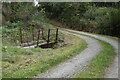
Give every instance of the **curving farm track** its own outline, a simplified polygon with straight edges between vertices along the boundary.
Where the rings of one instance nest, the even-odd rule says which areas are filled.
[[[90,36],[97,38],[97,39],[105,41],[112,45],[115,49],[117,54],[115,59],[114,60],[112,65],[110,65],[110,66],[106,71],[106,75],[103,77],[108,78],[118,78],[118,42],[108,38],[101,36],[87,33],[78,31],[70,30],[68,30],[70,34],[72,34],[81,38],[85,40],[86,40],[86,41],[88,45],[88,47],[79,54],[75,56],[70,59],[66,60],[68,61],[63,62],[52,68],[46,72],[37,76],[39,78],[56,78],[69,77],[73,75],[74,73],[79,72],[86,66],[89,65],[90,60],[98,54],[101,49],[101,45],[96,39],[89,37]],[[79,35],[81,34],[88,35],[88,36]],[[75,32],[75,33],[71,33],[74,32]],[[77,32],[78,33],[79,33],[78,35]]]
[[[68,31],[75,32],[86,35],[94,37],[100,40],[102,40],[110,44],[115,48],[116,56],[114,60],[107,70],[106,71],[105,76],[103,77],[108,78],[118,78],[118,68],[119,70],[118,61],[118,54],[119,56],[118,52],[119,54],[118,49],[118,42],[112,39],[101,36],[93,34],[89,34],[89,33],[82,32],[71,30]]]

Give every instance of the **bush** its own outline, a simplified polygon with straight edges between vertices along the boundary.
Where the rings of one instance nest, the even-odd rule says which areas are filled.
[[[74,16],[70,17],[72,18],[70,22],[70,24],[74,30],[75,29],[85,31],[95,33],[110,35],[119,37],[120,31],[119,29],[120,23],[119,24],[120,20],[119,16],[120,14],[120,10],[116,8],[104,7],[97,7],[91,6],[93,7],[88,8],[88,10],[84,13],[82,17]]]
[[[119,38],[119,35],[118,35],[120,31],[119,30],[120,22],[119,24],[120,20],[119,16],[120,14],[120,10],[117,6],[120,5],[116,3],[115,2],[116,6],[113,4],[115,3],[112,3],[114,6],[106,6],[111,4],[110,3],[105,3],[105,5],[103,4],[98,4],[102,6],[97,6],[97,4],[95,3],[88,3],[84,4],[83,2],[83,4],[79,3],[64,3],[66,4],[62,4],[62,11],[63,12],[59,13],[58,20],[64,23],[71,28],[74,29],[90,32],[95,33],[105,34],[107,35],[118,36]],[[54,11],[51,13],[55,13],[56,9],[54,7]],[[56,8],[58,7],[57,5]]]

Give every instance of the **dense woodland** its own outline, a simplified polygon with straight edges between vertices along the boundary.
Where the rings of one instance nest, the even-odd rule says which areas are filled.
[[[13,27],[23,26],[27,27],[30,23],[31,24],[41,25],[40,22],[46,22],[52,20],[57,21],[61,23],[63,23],[68,27],[66,28],[70,28],[82,31],[90,32],[95,33],[108,35],[120,37],[119,35],[120,33],[120,28],[119,30],[120,24],[120,3],[109,3],[111,2],[103,3],[82,3],[64,3],[66,2],[58,3],[39,3],[36,7],[34,3],[21,3],[13,2],[11,3],[3,3],[2,15],[3,19],[3,25],[10,27],[8,28]],[[39,24],[38,22],[39,20]]]

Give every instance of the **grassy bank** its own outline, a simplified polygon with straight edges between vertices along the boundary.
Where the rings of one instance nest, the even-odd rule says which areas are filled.
[[[99,78],[103,77],[104,73],[105,73],[105,69],[110,65],[115,56],[114,48],[109,44],[103,41],[101,41],[99,40],[102,45],[102,49],[96,57],[92,59],[91,63],[89,64],[91,65],[89,65],[81,72],[74,75],[74,77],[81,78]]]
[[[8,44],[10,45],[17,46],[21,44],[21,40],[22,40],[22,43],[26,43],[32,41],[37,41],[38,37],[38,30],[40,30],[39,35],[39,39],[41,40],[45,40],[45,42],[48,38],[48,31],[50,28],[50,36],[49,38],[52,43],[55,39],[56,33],[56,27],[46,22],[39,22],[43,25],[39,26],[34,26],[34,27],[30,25],[31,26],[26,27],[28,26],[20,26],[18,23],[11,23],[3,25],[1,30],[2,34],[3,45],[8,45]],[[58,32],[58,36],[59,34],[58,40],[63,40],[63,35],[59,30]],[[20,35],[22,38],[22,39],[20,39]],[[21,30],[20,28],[21,27]]]
[[[85,68],[84,69],[82,72],[74,74],[73,77],[78,78],[99,78],[103,77],[104,74],[106,69],[112,62],[115,56],[115,52],[113,51],[115,51],[113,47],[113,46],[108,43],[104,41],[96,39],[100,42],[101,46],[102,44],[102,49],[98,54],[96,57],[91,60],[90,65],[89,65]],[[78,32],[73,32],[76,33]],[[82,33],[81,35],[83,35]],[[94,38],[93,36],[92,38]],[[110,36],[109,38],[111,38]]]
[[[3,64],[2,66],[3,68],[3,78],[9,77],[18,78],[32,77],[37,75],[43,72],[44,72],[50,68],[71,57],[79,53],[87,47],[87,45],[85,41],[84,40],[77,37],[69,34],[65,32],[63,32],[65,39],[64,46],[53,49],[51,48],[44,49],[38,48],[27,49],[23,49],[10,46],[5,49],[6,50],[5,52],[3,48],[3,62],[2,60]]]

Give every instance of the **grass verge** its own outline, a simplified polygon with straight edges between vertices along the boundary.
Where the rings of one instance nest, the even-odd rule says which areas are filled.
[[[109,44],[103,41],[101,41],[99,40],[102,45],[102,49],[96,57],[92,59],[91,63],[89,64],[91,65],[89,65],[81,72],[74,75],[74,77],[79,78],[100,78],[104,75],[105,71],[105,70],[111,63],[115,56],[114,48]]]
[[[65,60],[70,58],[75,55],[79,53],[87,47],[87,45],[85,41],[85,40],[79,38],[75,36],[68,34],[64,32],[66,43],[65,43],[66,45],[62,47],[54,49],[49,48],[47,49],[41,49],[41,47],[39,51],[39,49],[26,49],[31,52],[32,52],[32,54],[26,55],[22,49],[20,50],[19,55],[17,50],[16,47],[14,51],[14,48],[8,49],[7,50],[8,52],[6,53],[11,55],[7,56],[3,57],[4,58],[2,59],[7,58],[7,60],[3,61],[3,78],[23,78],[32,77],[37,75],[43,72],[44,72],[50,68],[56,65]],[[14,60],[14,64],[13,62],[9,62],[9,60],[10,60],[12,59]],[[14,54],[10,54],[11,51]]]
[[[97,39],[100,43],[102,45],[102,49],[98,54],[98,55],[91,60],[90,65],[89,65],[85,68],[84,68],[82,72],[74,74],[73,77],[78,78],[99,78],[103,77],[104,74],[106,69],[112,62],[115,56],[115,52],[113,51],[115,51],[114,47],[110,44],[104,41]],[[74,32],[72,33],[76,33],[78,34],[80,33]],[[82,33],[81,35],[83,35]],[[87,36],[86,34],[85,36]],[[89,37],[91,37],[90,35]],[[92,38],[94,38],[93,36]]]

